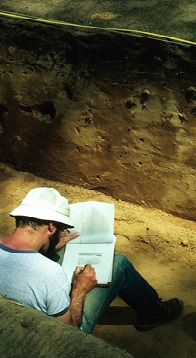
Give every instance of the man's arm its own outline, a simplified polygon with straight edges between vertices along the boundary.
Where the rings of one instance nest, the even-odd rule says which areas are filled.
[[[87,293],[93,288],[94,288],[97,283],[97,282],[94,269],[90,264],[86,265],[84,271],[83,269],[81,273],[81,267],[77,267],[75,272],[74,277],[73,287],[71,293],[71,297],[70,310],[66,313],[63,315],[58,317],[58,319],[62,320],[64,323],[72,325],[78,327],[80,327],[82,319],[83,307],[86,296]]]

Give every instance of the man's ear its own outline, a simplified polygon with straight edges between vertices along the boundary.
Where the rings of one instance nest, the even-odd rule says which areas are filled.
[[[56,228],[53,223],[49,223],[48,226],[48,230],[53,234],[56,230]]]

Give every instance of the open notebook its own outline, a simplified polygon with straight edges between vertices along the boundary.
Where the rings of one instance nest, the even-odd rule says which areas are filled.
[[[90,264],[94,267],[99,285],[109,285],[112,280],[113,261],[116,238],[114,234],[114,205],[109,203],[93,201],[83,202],[70,205],[70,218],[75,228],[70,230],[73,232],[80,232],[80,236],[72,240],[67,244],[63,261],[62,266],[66,272],[68,278],[72,283],[73,276],[76,266],[83,266],[86,264]]]

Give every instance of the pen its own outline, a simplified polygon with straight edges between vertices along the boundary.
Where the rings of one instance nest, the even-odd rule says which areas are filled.
[[[79,274],[81,274],[85,269],[87,265],[86,265],[80,270]]]

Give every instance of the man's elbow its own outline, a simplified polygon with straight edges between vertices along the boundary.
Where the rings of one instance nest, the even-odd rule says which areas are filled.
[[[69,312],[65,312],[67,313],[61,316],[58,316],[57,319],[58,319],[63,322],[63,323],[68,325],[75,326],[77,328],[79,328],[78,325],[74,324],[74,323],[71,317],[70,311],[67,311]]]

